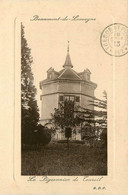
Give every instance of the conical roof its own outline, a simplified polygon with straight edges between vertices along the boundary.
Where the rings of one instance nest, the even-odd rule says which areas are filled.
[[[81,80],[81,79],[77,73],[72,69],[68,68],[66,68],[57,79],[62,79],[75,80]]]
[[[65,62],[63,66],[65,68],[72,68],[73,66],[71,62],[71,59],[69,53],[69,40],[68,43],[67,54]]]

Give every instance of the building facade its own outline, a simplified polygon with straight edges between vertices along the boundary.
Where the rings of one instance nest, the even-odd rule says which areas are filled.
[[[40,82],[40,88],[42,92],[41,96],[41,114],[40,123],[43,125],[48,124],[51,118],[51,113],[54,113],[54,108],[58,108],[59,102],[62,102],[66,100],[70,100],[74,101],[74,104],[77,104],[84,108],[93,109],[93,106],[89,105],[89,100],[93,100],[91,99],[94,98],[94,92],[97,86],[96,84],[91,81],[91,73],[89,69],[84,70],[84,71],[79,73],[74,70],[73,71],[73,66],[71,60],[69,52],[69,46],[68,46],[66,59],[62,70],[58,72],[56,72],[53,68],[49,68],[47,72],[47,78],[44,80]],[[64,134],[63,134],[59,132],[55,135],[56,139],[64,139]],[[72,135],[72,139],[77,139],[81,140],[81,136],[79,132],[73,137]]]

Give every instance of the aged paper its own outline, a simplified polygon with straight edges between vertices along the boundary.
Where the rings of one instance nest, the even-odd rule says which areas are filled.
[[[127,68],[128,64],[128,0],[123,0],[103,1],[99,0],[83,1],[26,1],[14,1],[1,1],[1,31],[1,78],[1,92],[2,96],[1,105],[1,159],[0,164],[1,172],[0,193],[3,194],[96,194],[128,194],[127,184],[128,168],[128,153],[127,128],[128,106],[127,99],[128,95],[127,86],[128,80],[127,76],[128,72]],[[21,57],[21,22],[24,27],[25,36],[33,58],[32,70],[34,75],[34,83],[38,91],[36,98],[38,104],[40,116],[40,122],[44,121],[43,108],[49,105],[49,110],[46,109],[45,114],[48,115],[47,112],[51,112],[51,101],[43,103],[43,97],[49,95],[48,93],[44,94],[43,86],[49,70],[58,75],[59,79],[62,75],[63,71],[60,73],[64,66],[65,72],[73,67],[74,78],[80,79],[79,83],[83,83],[83,72],[85,69],[85,75],[88,83],[95,88],[95,96],[100,99],[104,90],[107,92],[107,158],[105,172],[102,166],[95,166],[97,171],[93,171],[91,161],[88,170],[76,167],[72,173],[73,162],[69,172],[58,173],[57,165],[62,163],[58,157],[56,158],[57,167],[53,160],[53,173],[47,170],[43,171],[44,162],[42,162],[44,153],[40,153],[40,151],[31,151],[21,154]],[[82,106],[85,101],[82,97],[86,94],[75,91],[77,87],[71,87],[74,91],[71,93],[68,88],[70,84],[68,77],[67,92],[63,91],[57,92],[58,96],[64,96],[64,98],[73,98],[77,96]],[[33,162],[36,162],[31,174],[29,170],[31,163],[28,158],[29,153],[33,155]],[[84,146],[89,151],[93,151],[92,147],[83,145],[80,151],[84,150]],[[56,134],[55,137],[60,140],[60,134]],[[73,139],[80,139],[78,133]],[[95,165],[94,154],[89,153],[92,157]],[[51,87],[49,93],[55,94]],[[79,153],[77,158],[81,158],[81,153]],[[85,162],[81,161],[80,167]],[[22,167],[25,163],[25,171]],[[42,88],[38,87],[40,82]],[[90,93],[87,97],[90,98]],[[89,72],[91,71],[91,77]]]

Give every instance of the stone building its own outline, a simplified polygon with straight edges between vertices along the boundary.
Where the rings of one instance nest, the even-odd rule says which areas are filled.
[[[86,68],[84,71],[79,73],[74,70],[73,71],[73,66],[71,60],[69,52],[69,46],[68,46],[66,59],[64,65],[63,64],[63,69],[58,72],[53,69],[52,67],[47,70],[47,78],[44,80],[40,82],[40,88],[42,92],[41,97],[41,115],[40,122],[43,126],[44,125],[50,121],[51,117],[51,113],[54,113],[54,108],[58,108],[59,102],[63,102],[65,100],[70,100],[74,101],[74,104],[78,104],[82,107],[90,109],[93,109],[93,107],[89,105],[88,101],[91,100],[94,96],[94,92],[97,86],[96,84],[91,81],[91,74],[90,70]],[[56,138],[59,139],[64,139],[64,134],[63,136],[60,132],[56,134]],[[78,132],[74,139],[81,139],[81,135]]]

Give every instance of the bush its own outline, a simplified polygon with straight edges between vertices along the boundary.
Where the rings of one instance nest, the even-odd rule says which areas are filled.
[[[51,140],[51,129],[48,129],[48,128],[41,125],[38,125],[36,129],[34,130],[30,129],[32,130],[24,131],[24,134],[22,134],[22,146],[25,145],[25,146],[29,145],[30,146],[34,146],[38,147],[39,145],[43,145],[43,146],[48,144]]]
[[[51,132],[52,134],[51,129],[48,129],[48,128],[41,125],[38,125],[38,143],[42,145],[46,145],[49,144],[50,140],[51,142]]]
[[[107,129],[104,129],[101,134],[100,137],[104,144],[104,146],[107,146]]]
[[[35,130],[34,132],[34,129],[28,130],[30,129],[24,129],[26,130],[22,131],[22,144],[26,144],[31,145],[37,144],[38,140],[37,142],[38,138],[37,140],[38,134]]]

